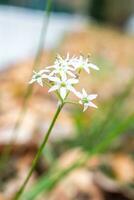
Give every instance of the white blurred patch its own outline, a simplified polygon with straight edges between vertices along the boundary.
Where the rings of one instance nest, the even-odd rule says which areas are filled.
[[[7,65],[14,63],[27,57],[35,55],[38,46],[40,34],[42,26],[44,13],[43,11],[38,11],[16,7],[0,6],[0,69]],[[52,49],[57,47],[62,39],[65,32],[79,30],[88,24],[86,19],[77,15],[63,14],[56,14],[52,13],[50,19],[46,37],[46,42],[44,39],[44,47],[47,49]]]
[[[125,27],[126,32],[132,35],[134,35],[134,15],[132,15],[128,20]]]

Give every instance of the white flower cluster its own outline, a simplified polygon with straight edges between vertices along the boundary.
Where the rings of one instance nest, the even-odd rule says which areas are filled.
[[[85,57],[81,55],[78,57],[74,57],[70,58],[68,53],[65,59],[63,59],[59,54],[56,59],[56,60],[52,66],[46,67],[46,69],[35,72],[34,70],[34,74],[31,81],[29,82],[30,84],[34,82],[36,82],[42,86],[43,86],[43,83],[47,83],[47,87],[49,84],[49,92],[53,91],[57,92],[62,102],[65,102],[70,92],[74,93],[80,100],[79,99],[79,104],[82,104],[84,107],[83,111],[85,111],[89,106],[93,107],[97,107],[94,103],[90,102],[98,96],[96,94],[92,94],[88,95],[84,88],[83,90],[82,88],[82,92],[78,92],[74,87],[75,84],[79,83],[79,77],[81,70],[85,70],[89,75],[90,71],[90,68],[97,70],[99,70],[99,68],[95,65],[91,63],[88,57],[86,59]]]

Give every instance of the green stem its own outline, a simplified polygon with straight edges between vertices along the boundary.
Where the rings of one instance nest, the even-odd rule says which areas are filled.
[[[32,174],[35,168],[40,157],[47,142],[50,134],[53,128],[57,118],[60,112],[64,105],[64,103],[60,103],[57,108],[56,112],[54,116],[47,132],[41,145],[40,146],[38,151],[34,159],[30,170],[25,180],[17,193],[13,200],[18,200],[22,194]]]

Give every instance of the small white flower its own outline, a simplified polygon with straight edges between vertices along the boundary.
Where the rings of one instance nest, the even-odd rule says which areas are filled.
[[[54,65],[50,66],[45,69],[38,72],[34,71],[34,75],[32,76],[32,80],[29,82],[30,84],[36,82],[42,86],[43,86],[43,78],[44,80],[46,77],[47,81],[49,81],[45,83],[49,86],[49,92],[56,91],[56,89],[59,95],[60,99],[64,102],[70,92],[73,92],[80,100],[78,102],[84,106],[83,112],[84,111],[90,106],[96,108],[98,107],[91,101],[97,97],[97,94],[94,94],[88,95],[84,89],[83,88],[81,93],[75,90],[74,85],[78,83],[79,81],[79,72],[82,68],[83,69],[88,73],[90,73],[90,68],[92,68],[96,70],[100,69],[95,65],[91,63],[90,64],[89,57],[85,58],[84,56],[80,55],[79,57],[75,57],[69,58],[69,54],[67,54],[66,58],[62,58],[59,54],[56,60],[54,63]],[[68,77],[72,76],[71,77],[71,78]],[[49,83],[47,83],[50,82],[50,86]]]
[[[80,99],[79,103],[83,105],[84,105],[83,113],[88,107],[92,107],[97,108],[97,107],[94,103],[90,102],[97,97],[97,94],[93,94],[89,95],[86,93],[85,89],[82,89],[82,93],[78,92],[77,92],[76,96],[77,95]]]
[[[43,70],[41,70],[38,72],[33,71],[34,75],[32,77],[31,81],[29,81],[29,84],[31,84],[35,82],[36,82],[43,87],[43,80],[41,79],[48,78],[48,75],[44,73],[48,73],[50,71],[45,69]]]
[[[49,80],[55,83],[49,90],[49,92],[51,92],[57,90],[58,90],[62,99],[66,99],[65,98],[67,94],[69,90],[70,91],[74,93],[75,93],[75,89],[74,89],[73,85],[78,83],[79,82],[78,79],[73,79],[75,78],[69,79],[68,80],[66,75],[65,75],[61,77],[61,79],[57,77],[49,77]]]
[[[54,65],[47,68],[49,69],[53,69],[51,73],[50,72],[49,76],[54,76],[52,75],[59,74],[61,76],[63,76],[67,74],[73,77],[76,77],[74,73],[71,71],[74,71],[74,69],[66,65],[62,66],[63,65],[55,65],[57,64]]]
[[[79,69],[78,70],[84,69],[87,73],[90,73],[90,68],[97,70],[99,70],[99,68],[94,64],[90,63],[88,56],[87,58],[85,58],[81,55],[80,57],[75,59],[72,61],[72,65],[74,66],[75,70]]]
[[[73,77],[76,77],[74,73],[72,71],[76,70],[71,66],[72,59],[74,58],[69,58],[69,54],[66,55],[68,56],[64,59],[59,55],[57,55],[57,58],[53,66],[50,66],[46,68],[49,69],[53,69],[51,73],[50,72],[50,76],[52,76],[56,74],[60,74],[58,75],[63,76],[67,74]]]

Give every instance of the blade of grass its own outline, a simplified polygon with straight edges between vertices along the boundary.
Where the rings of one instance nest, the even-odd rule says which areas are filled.
[[[23,106],[22,107],[19,116],[15,125],[13,129],[12,135],[11,139],[9,143],[5,148],[1,157],[0,158],[0,169],[4,169],[3,168],[9,156],[12,149],[12,147],[14,143],[18,133],[18,130],[22,121],[24,116],[27,109],[28,101],[30,97],[32,94],[33,89],[33,85],[28,85],[28,87],[25,93],[24,98]],[[33,68],[32,70],[36,70],[40,62],[40,59],[44,45],[44,38],[46,38],[47,29],[48,27],[49,21],[51,10],[52,4],[52,0],[47,0],[46,12],[44,12],[43,24],[41,32],[40,37],[39,43],[36,56],[34,61]]]

